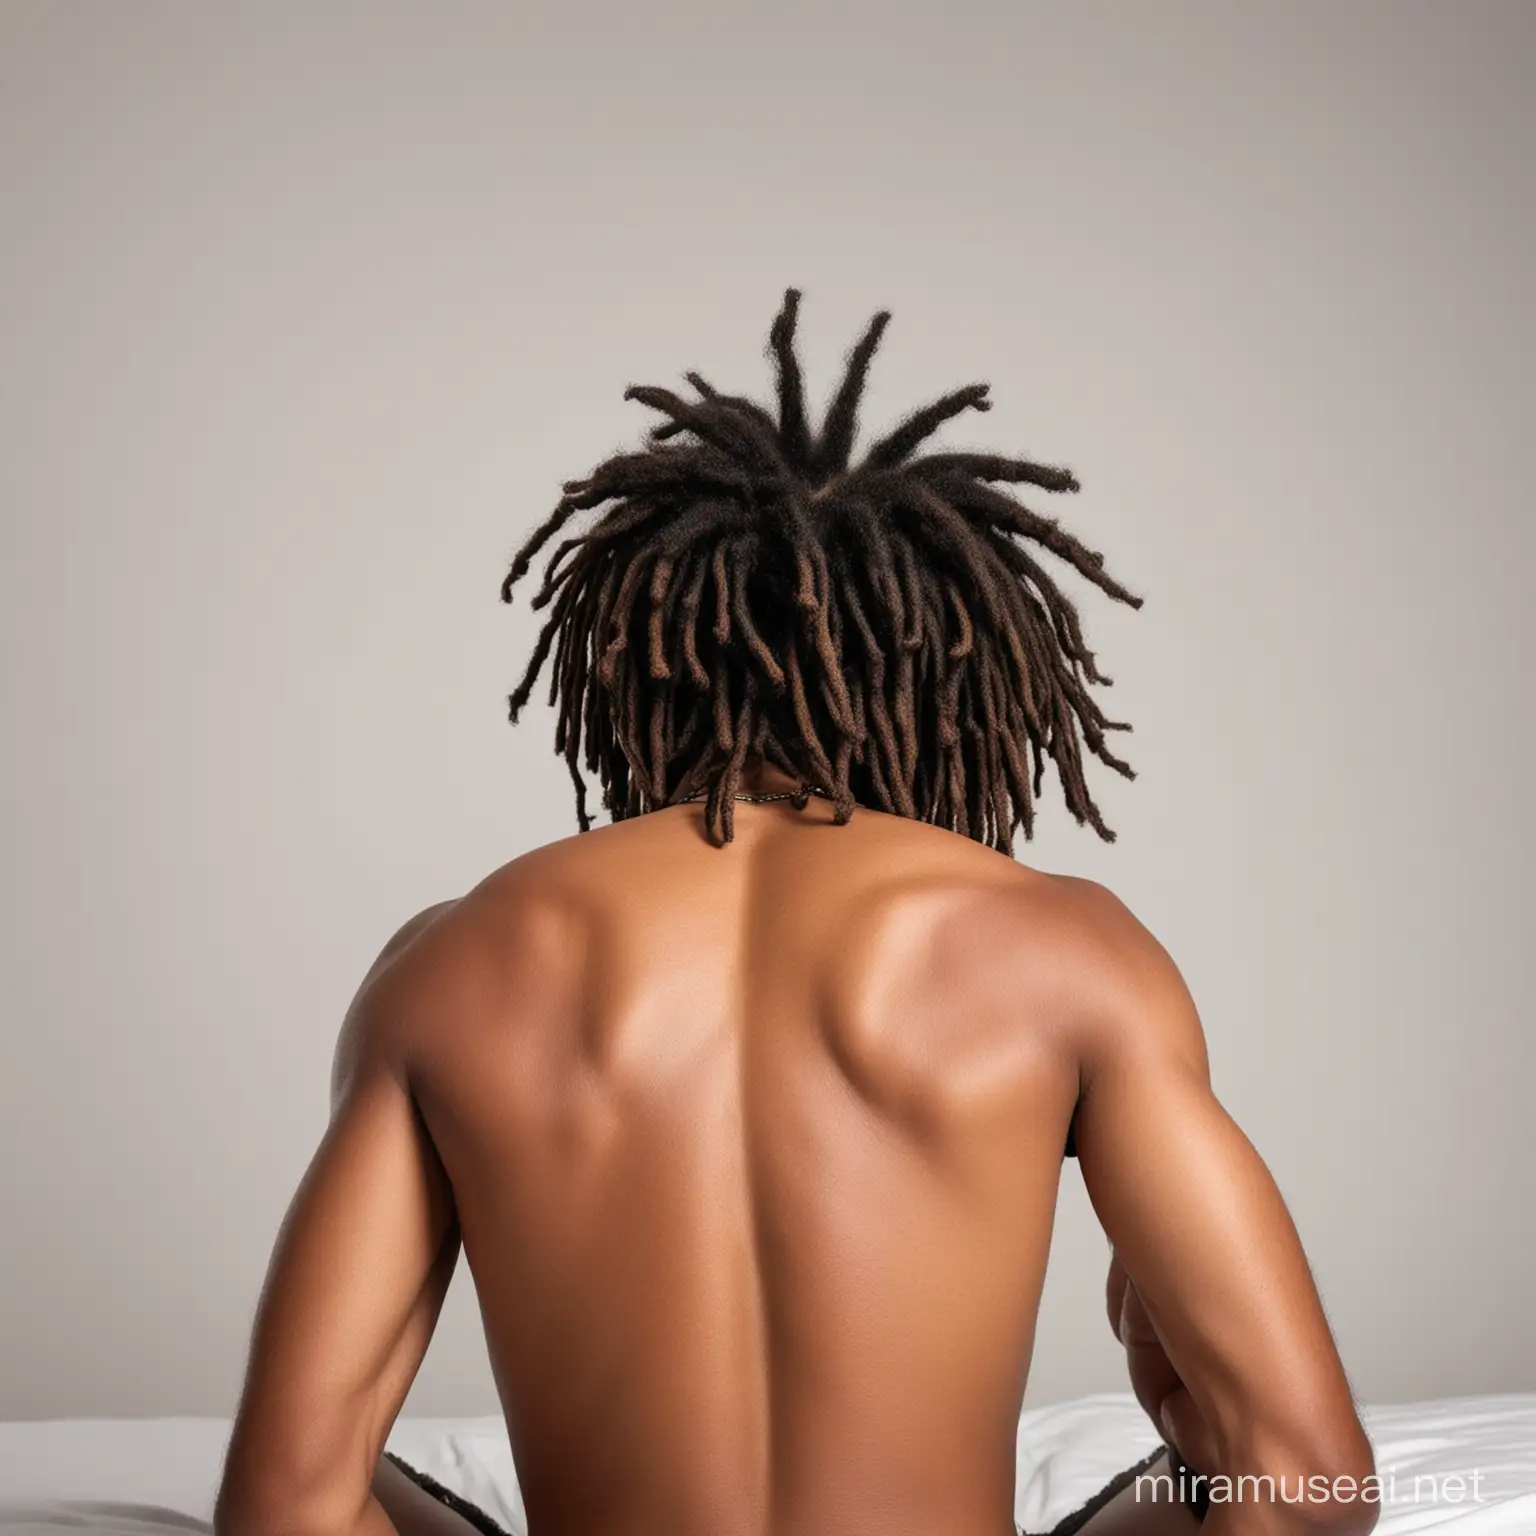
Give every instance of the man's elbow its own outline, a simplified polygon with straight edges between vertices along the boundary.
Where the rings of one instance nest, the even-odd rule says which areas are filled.
[[[297,1511],[282,1501],[242,1490],[237,1492],[227,1484],[220,1490],[214,1506],[212,1525],[213,1536],[274,1536],[277,1532],[292,1529]]]
[[[1311,1536],[1369,1536],[1379,1521],[1381,1501],[1373,1448],[1359,1419],[1352,1416],[1349,1421],[1321,1434],[1298,1435],[1281,1450],[1272,1446],[1254,1486],[1273,1484],[1277,1491],[1274,1503],[1289,1516],[1296,1531]],[[1240,1470],[1235,1497],[1242,1498]]]
[[[1381,1507],[1381,1494],[1373,1449],[1363,1427],[1356,1421],[1353,1432],[1328,1449],[1332,1453],[1322,1456],[1322,1476],[1317,1485],[1324,1495],[1316,1504],[1324,1519],[1321,1529],[1333,1536],[1368,1536],[1378,1524]]]
[[[297,1536],[315,1531],[313,1515],[299,1502],[279,1497],[268,1491],[234,1490],[227,1487],[220,1491],[215,1505],[212,1524],[213,1536]]]
[[[227,1477],[218,1494],[213,1515],[213,1536],[354,1536],[361,1536],[374,1530],[368,1519],[370,1498],[361,1501],[355,1496],[331,1490],[282,1485],[272,1480],[233,1481]]]

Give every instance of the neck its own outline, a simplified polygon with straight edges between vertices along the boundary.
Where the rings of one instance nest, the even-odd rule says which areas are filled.
[[[752,795],[795,791],[799,784],[798,779],[774,766],[760,762],[755,765],[749,765],[744,769],[736,793]]]

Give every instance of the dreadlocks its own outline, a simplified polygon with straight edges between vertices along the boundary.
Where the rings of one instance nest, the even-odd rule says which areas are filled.
[[[549,704],[559,706],[555,747],[570,767],[581,830],[590,828],[582,766],[598,775],[604,805],[615,821],[706,793],[706,827],[718,843],[732,839],[734,797],[748,764],[765,761],[798,778],[800,803],[813,784],[832,797],[839,825],[861,804],[944,826],[1008,853],[1016,825],[1030,838],[1047,755],[1054,762],[1073,816],[1113,841],[1085,784],[1082,745],[1127,779],[1135,773],[1106,747],[1105,733],[1130,727],[1107,719],[1087,690],[1107,683],[1085,643],[1077,610],[1036,558],[1047,550],[1111,597],[1138,609],[1142,602],[1105,573],[1102,557],[1001,487],[1020,484],[1060,493],[1080,489],[1070,471],[979,452],[913,453],[951,417],[990,409],[987,384],[966,385],[913,413],[849,467],[866,374],[890,315],[877,313],[853,351],[818,434],[810,429],[794,339],[800,293],[790,288],[769,335],[777,376],[777,414],[687,373],[696,400],[659,387],[631,386],[625,394],[661,414],[644,450],[611,456],[584,479],[566,482],[560,503],[517,553],[501,589],[504,602],[540,550],[578,513],[605,508],[588,528],[556,545],[531,606],[552,609],[509,707],[515,723],[553,649]]]

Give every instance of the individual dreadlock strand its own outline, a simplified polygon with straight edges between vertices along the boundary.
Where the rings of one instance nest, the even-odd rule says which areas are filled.
[[[966,798],[967,812],[977,840],[989,847],[998,848],[1001,840],[993,813],[989,759],[982,733],[973,720],[967,719],[963,723],[959,754],[961,761],[960,774],[963,792]]]
[[[712,568],[712,561],[707,558],[700,558],[682,598],[684,654],[690,677],[699,689],[709,688],[709,677],[698,654],[696,641],[698,621],[704,583]]]
[[[828,615],[831,607],[830,580],[825,556],[817,547],[813,550],[810,563],[813,577],[813,606],[810,611],[812,638],[822,664],[822,692],[838,730],[851,734],[854,729],[851,704],[843,677],[840,657],[831,635]],[[818,577],[820,591],[816,591]]]
[[[870,544],[869,549],[882,598],[891,618],[891,641],[894,646],[902,645],[907,625],[906,610],[900,579],[896,568],[892,530],[886,526],[881,528]]]
[[[510,602],[513,587],[527,571],[533,558],[545,544],[569,519],[578,509],[577,502],[569,495],[565,495],[544,521],[537,527],[517,553],[500,589],[503,602]]]
[[[945,746],[942,751],[945,766],[944,783],[948,796],[948,819],[961,836],[970,836],[972,823],[968,810],[963,766],[958,748],[958,741]]]
[[[880,732],[877,728],[873,733],[876,750],[866,750],[863,760],[863,766],[869,777],[873,790],[877,807],[890,813],[912,815],[909,798],[905,796],[905,786],[900,786],[902,793],[898,794],[887,777],[886,766],[890,759]],[[872,712],[875,701],[872,696],[869,703]],[[889,734],[889,723],[887,719],[885,732]],[[904,801],[908,809],[902,809]]]
[[[526,704],[540,670],[548,654],[556,632],[552,626],[544,626],[537,638],[535,649],[527,665],[522,678],[508,699],[508,717],[511,723],[517,723],[522,709]]]
[[[976,383],[950,393],[915,413],[894,431],[871,446],[863,462],[872,469],[887,469],[900,464],[943,423],[969,409],[983,412],[991,410],[991,402],[987,397],[990,386],[985,383]]]
[[[587,770],[598,776],[601,783],[602,766],[613,746],[614,735],[612,721],[608,710],[602,707],[604,702],[602,691],[595,683],[595,677],[589,654],[588,662],[582,672],[586,690],[579,716],[581,723],[581,739],[584,744],[582,759]],[[576,753],[578,743],[573,739],[566,744],[568,753]],[[574,701],[567,699],[563,701],[565,708],[573,708]]]
[[[1032,737],[1029,742],[1034,767],[1032,788],[1034,796],[1038,799],[1043,790],[1046,754],[1044,740]]]
[[[981,750],[985,754],[987,787],[992,823],[995,830],[996,846],[1002,851],[1011,855],[1013,844],[1012,832],[1016,817],[1009,792],[1007,776],[1003,761],[1004,749],[1000,733],[986,733],[981,742]]]
[[[744,559],[736,564],[731,585],[731,609],[737,628],[775,691],[782,691],[786,685],[784,670],[758,630],[750,615],[746,590],[748,563]]]
[[[902,779],[911,784],[916,774],[919,755],[913,693],[913,654],[910,647],[903,645],[898,648],[896,664],[896,694],[894,711],[901,757],[900,764]]]
[[[844,824],[852,817],[856,804],[849,780],[849,771],[853,747],[851,737],[841,736],[837,743],[834,767],[834,824]]]
[[[700,736],[707,737],[711,734],[712,722],[711,712],[706,706],[706,701],[698,696],[691,696],[687,702],[684,718],[674,746],[674,757],[680,764],[689,762],[688,753]],[[709,755],[706,751],[703,756],[706,761]]]
[[[796,550],[795,559],[796,575],[795,600],[796,606],[804,612],[814,612],[817,602],[814,571],[809,553],[804,549]]]
[[[820,439],[813,454],[816,476],[823,479],[847,468],[856,433],[858,405],[863,393],[870,362],[891,317],[889,311],[880,311],[874,316],[865,332],[849,356],[844,377],[826,415]]]
[[[1007,778],[1002,761],[1002,739],[1006,726],[993,702],[981,697],[980,723],[975,720],[977,696],[981,691],[981,678],[967,666],[966,673],[967,686],[959,704],[969,745],[977,764],[975,776],[980,814],[984,817],[992,845],[1004,851],[1011,850],[1011,833],[1014,815],[1008,791]]]
[[[615,712],[626,761],[630,790],[627,806],[632,802],[639,805],[639,810],[630,810],[627,814],[640,814],[644,808],[643,802],[647,779],[644,745],[640,735],[642,720],[639,695],[639,672],[630,654],[621,655],[617,680],[620,687],[614,691],[622,701],[622,709]]]
[[[706,494],[748,494],[753,484],[751,474],[727,454],[706,443],[666,447],[653,445],[638,453],[614,456],[603,465],[586,481],[567,484],[567,497],[575,510],[586,510],[608,501],[627,499],[662,506]]]
[[[730,639],[730,585],[727,567],[727,550],[725,544],[717,544],[713,552],[712,562],[715,596],[715,620],[713,632],[715,640],[723,645]]]
[[[953,666],[938,691],[939,704],[938,715],[938,736],[941,744],[948,745],[958,741],[960,720],[959,703],[961,688],[966,676],[964,666]]]
[[[770,345],[777,365],[778,387],[779,428],[787,459],[795,470],[804,473],[810,469],[811,446],[805,411],[802,375],[794,349],[794,339],[801,293],[791,288],[786,290],[783,305],[770,330]]]
[[[650,675],[654,680],[670,679],[671,673],[665,654],[665,640],[663,628],[664,604],[675,563],[671,557],[663,555],[658,558],[653,566],[649,594],[651,605],[648,626]]]
[[[711,696],[715,728],[716,745],[722,753],[728,753],[734,745],[729,679],[724,669],[717,669],[713,675]]]
[[[929,565],[920,565],[916,572],[921,600],[922,650],[925,667],[931,670],[936,680],[947,675],[947,644],[946,603],[941,579]]]
[[[664,721],[662,743],[662,785],[659,798],[665,802],[673,765],[678,761],[677,734],[677,719],[681,706],[677,691],[669,689],[662,691]]]
[[[852,753],[852,764],[859,766],[864,766],[867,754],[868,732],[865,715],[865,706],[861,687],[856,683],[849,687],[855,733],[851,741]]]
[[[1072,493],[1082,488],[1071,470],[1037,464],[1030,461],[974,452],[928,453],[910,467],[912,472],[924,478],[956,475],[990,483],[1027,483],[1052,492]]]
[[[974,643],[974,630],[967,605],[955,582],[946,575],[943,580],[944,589],[954,613],[959,631],[957,638],[949,646],[947,653],[950,659],[958,660],[971,654]]]
[[[705,826],[710,839],[721,846],[727,841],[726,808],[732,804],[732,792],[727,788],[728,758],[726,764],[712,780],[705,799]],[[734,831],[733,820],[730,830]]]
[[[791,643],[786,652],[786,668],[793,711],[803,744],[809,752],[816,775],[826,781],[834,777],[832,766],[823,747],[810,711],[798,654],[798,647]]]
[[[667,721],[669,694],[658,692],[653,695],[650,708],[649,735],[650,798],[657,804],[664,804],[666,800],[667,736]]]
[[[735,798],[741,779],[744,764],[755,726],[753,711],[757,693],[755,679],[748,673],[742,701],[735,724],[733,748],[720,782],[723,799],[723,841],[729,841],[734,837]]]
[[[901,756],[885,695],[885,662],[881,647],[857,594],[856,583],[850,582],[846,590],[852,617],[864,643],[868,675],[867,691],[870,720],[877,748],[868,761],[872,775],[881,793],[883,808],[913,818],[916,814],[902,767]]]
[[[1019,827],[1027,841],[1033,837],[1035,795],[1032,787],[1027,760],[1027,748],[1021,749],[1019,740],[1004,739],[998,743],[1009,785],[1009,790],[1014,807],[1013,824]]]
[[[903,538],[896,543],[897,566],[903,591],[903,599],[910,626],[908,632],[901,637],[901,645],[904,650],[921,653],[926,627],[926,604],[917,561],[909,541]]]

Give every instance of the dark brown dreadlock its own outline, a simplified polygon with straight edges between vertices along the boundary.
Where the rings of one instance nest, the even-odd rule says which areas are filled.
[[[590,828],[581,762],[600,777],[604,805],[616,821],[707,792],[706,825],[717,843],[733,837],[733,798],[748,763],[767,762],[832,796],[839,825],[861,804],[938,824],[1009,853],[1015,825],[1030,837],[1047,755],[1054,761],[1073,815],[1113,841],[1084,782],[1080,737],[1100,760],[1129,779],[1134,771],[1106,748],[1105,732],[1130,728],[1105,718],[1087,688],[1107,683],[1085,643],[1077,610],[1035,558],[1046,549],[1114,599],[1139,609],[1142,602],[1106,574],[1101,556],[999,487],[1021,483],[1056,492],[1080,489],[1068,470],[976,452],[913,453],[940,425],[968,409],[989,410],[988,384],[969,384],[914,413],[848,467],[867,370],[890,316],[878,313],[853,351],[818,436],[810,432],[794,338],[800,292],[790,289],[769,336],[778,376],[778,417],[751,400],[721,393],[693,372],[694,401],[659,387],[631,386],[625,394],[663,414],[645,449],[608,458],[587,478],[566,483],[561,502],[518,552],[501,589],[505,602],[539,550],[578,512],[607,507],[589,528],[555,547],[532,607],[554,605],[509,708],[515,722],[554,646],[549,703],[559,706],[556,744],[574,779],[581,830]]]

